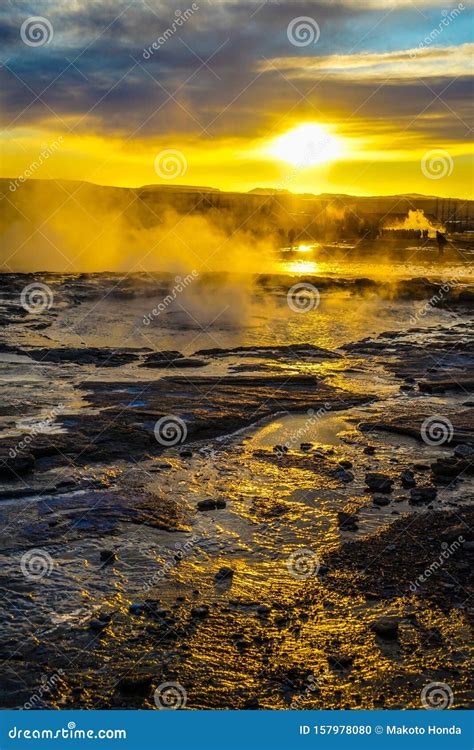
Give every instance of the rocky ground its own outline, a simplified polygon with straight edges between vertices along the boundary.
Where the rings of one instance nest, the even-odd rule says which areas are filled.
[[[385,331],[378,321],[369,337],[347,338],[336,349],[302,338],[322,322],[308,321],[264,343],[223,341],[174,349],[135,337],[116,346],[86,329],[78,341],[57,338],[75,308],[102,298],[106,281],[87,276],[42,280],[57,286],[55,306],[41,315],[24,314],[15,300],[26,279],[14,276],[4,294],[2,356],[4,373],[0,442],[1,594],[2,707],[75,708],[154,708],[160,700],[176,699],[189,708],[419,708],[424,688],[441,681],[453,709],[470,705],[469,643],[472,612],[472,518],[474,447],[472,337],[467,313],[471,290],[456,288],[440,318]],[[401,320],[407,295],[421,301],[436,283],[411,279],[400,285],[390,322]],[[137,292],[129,282],[107,290],[120,306]],[[374,281],[327,282],[327,286],[368,292]],[[259,283],[278,300],[286,281],[264,278]],[[147,299],[149,280],[141,280],[140,299]]]

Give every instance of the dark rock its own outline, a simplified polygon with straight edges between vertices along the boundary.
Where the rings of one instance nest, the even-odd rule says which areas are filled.
[[[338,465],[345,469],[349,469],[352,468],[353,465],[351,461],[347,460],[341,460]]]
[[[100,551],[100,561],[110,564],[111,563],[117,559],[117,557],[116,553],[112,550],[105,549]]]
[[[207,605],[200,605],[202,606],[193,607],[191,610],[191,616],[194,618],[199,619],[203,619],[207,617],[209,613],[209,606]]]
[[[356,514],[348,513],[341,510],[338,514],[338,525],[342,530],[357,531],[358,527],[358,518]]]
[[[257,610],[256,609],[258,615],[262,617],[265,617],[269,615],[271,611],[271,607],[267,605],[261,604],[262,605],[258,605]]]
[[[410,470],[406,470],[400,474],[401,485],[405,488],[411,488],[416,486],[416,481],[414,477],[414,473]]]
[[[376,451],[376,447],[372,446],[369,445],[364,448],[363,452],[368,455],[374,455]]]
[[[93,619],[89,621],[89,628],[94,631],[99,632],[104,630],[108,626],[108,622],[104,620],[100,619]]]
[[[331,668],[336,669],[348,669],[352,667],[353,661],[353,657],[349,655],[341,654],[333,654],[327,656],[328,663]]]
[[[430,486],[423,486],[421,487],[413,488],[410,493],[410,504],[416,505],[421,504],[428,503],[436,499],[437,491],[436,487]]]
[[[373,622],[369,628],[381,638],[385,640],[397,640],[399,623],[397,619],[388,617],[381,617]]]
[[[391,499],[386,496],[380,495],[374,495],[372,499],[374,505],[380,506],[385,506],[390,504],[390,500]]]
[[[117,690],[122,693],[132,696],[141,696],[143,697],[149,695],[154,680],[154,676],[147,674],[139,674],[137,675],[129,675],[120,679],[117,685]]]
[[[370,472],[366,474],[365,480],[366,484],[371,491],[388,492],[392,492],[393,481],[390,476],[377,472]]]
[[[234,570],[232,568],[224,566],[219,569],[215,575],[215,582],[220,583],[231,581],[234,574]]]

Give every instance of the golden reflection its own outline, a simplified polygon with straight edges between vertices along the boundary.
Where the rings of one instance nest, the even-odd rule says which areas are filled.
[[[283,264],[283,272],[290,274],[317,274],[319,270],[318,264],[314,261],[295,260],[293,261],[289,261]]]

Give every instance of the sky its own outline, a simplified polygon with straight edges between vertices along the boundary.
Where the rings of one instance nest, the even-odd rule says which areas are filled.
[[[4,0],[0,8],[1,88],[0,176],[10,178],[72,179],[122,187],[150,184],[207,186],[224,190],[246,191],[261,187],[300,192],[375,195],[406,193],[473,198],[472,139],[473,13],[471,4],[431,0],[353,0],[238,2],[231,0],[128,0],[40,0],[28,2]]]

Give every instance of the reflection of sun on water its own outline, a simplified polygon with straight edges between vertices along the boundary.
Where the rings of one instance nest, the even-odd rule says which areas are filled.
[[[289,261],[284,264],[284,268],[286,273],[295,274],[315,274],[319,272],[318,264],[314,261],[295,260],[293,261]]]

